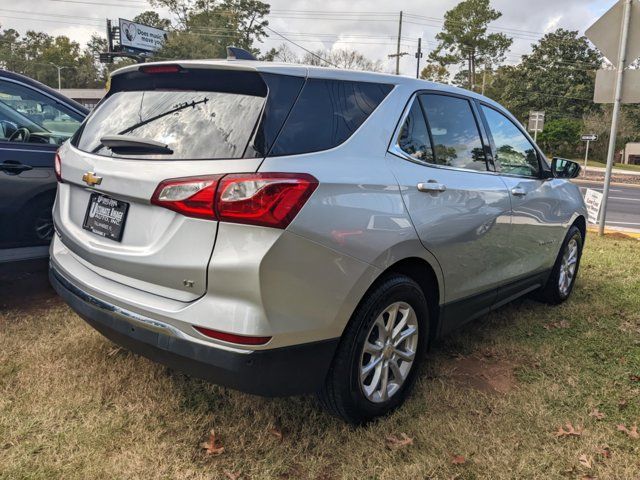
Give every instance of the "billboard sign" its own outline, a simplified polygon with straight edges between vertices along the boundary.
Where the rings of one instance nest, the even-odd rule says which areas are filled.
[[[164,44],[167,35],[164,30],[137,23],[123,19],[119,19],[120,35],[120,43],[122,47],[149,52],[154,52],[160,49]]]

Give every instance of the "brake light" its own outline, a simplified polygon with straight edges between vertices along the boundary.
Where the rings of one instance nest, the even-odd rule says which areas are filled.
[[[257,173],[255,174],[231,174],[223,177],[218,188],[216,207],[216,212],[220,221],[257,225],[285,229],[301,209],[318,185],[318,181],[310,175],[304,174],[276,173]]]
[[[289,225],[318,186],[318,182],[312,175],[285,173],[256,173],[246,174],[215,175],[200,177],[190,177],[167,180],[160,183],[152,196],[151,203],[177,212],[186,216],[235,223],[265,226],[284,229]]]
[[[178,73],[183,69],[178,65],[150,65],[148,66],[142,66],[139,70],[144,73],[151,74],[174,73]]]
[[[202,327],[194,326],[194,329],[206,336],[211,338],[241,345],[264,345],[273,337],[263,336],[249,336],[239,335],[223,332]]]
[[[58,152],[56,152],[54,159],[54,170],[56,178],[59,183],[63,183],[61,168],[62,170],[61,158]]]
[[[156,189],[151,199],[151,203],[177,212],[187,216],[215,220],[216,216],[214,206],[216,188],[221,175],[210,175],[212,176],[182,178],[167,180],[160,183]]]

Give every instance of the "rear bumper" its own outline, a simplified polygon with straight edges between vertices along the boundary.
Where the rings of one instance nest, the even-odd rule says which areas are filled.
[[[339,340],[335,339],[267,350],[237,352],[221,349],[188,339],[185,334],[167,324],[127,311],[103,301],[78,288],[51,265],[49,272],[50,281],[57,292],[84,320],[110,340],[136,353],[189,375],[207,380],[217,384],[253,394],[265,396],[285,396],[316,392],[324,381]]]

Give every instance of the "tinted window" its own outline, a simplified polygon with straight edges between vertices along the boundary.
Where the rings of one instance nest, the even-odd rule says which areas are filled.
[[[59,145],[72,136],[79,127],[83,119],[81,115],[65,107],[55,100],[33,89],[9,81],[0,81],[0,141],[24,142],[31,143]]]
[[[470,103],[465,99],[449,96],[429,94],[419,95],[429,124],[434,146],[436,164],[458,168],[486,171],[487,167],[480,135]]]
[[[517,127],[506,117],[492,108],[483,106],[482,108],[495,144],[496,152],[496,160],[499,165],[500,171],[504,173],[511,174],[537,177],[539,172],[539,165],[537,153],[533,145]]]
[[[398,142],[399,147],[406,153],[419,160],[430,163],[434,163],[433,153],[426,123],[419,102],[415,100],[401,130]]]
[[[381,84],[319,79],[309,79],[305,84],[270,154],[271,156],[299,154],[324,150],[335,147],[349,138],[372,113],[391,90],[391,86]]]
[[[140,137],[166,144],[172,150],[173,154],[144,154],[141,158],[191,159],[241,158],[250,139],[264,103],[264,97],[239,94],[207,91],[153,91],[122,91],[113,93],[98,107],[86,122],[77,144],[79,149],[101,155],[135,157],[131,154],[119,155],[101,144],[101,138],[107,135],[120,135]]]

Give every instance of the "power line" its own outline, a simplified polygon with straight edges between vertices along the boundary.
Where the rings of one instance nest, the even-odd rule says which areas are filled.
[[[309,50],[295,42],[289,39],[280,33],[270,27],[265,25],[265,28],[279,36],[285,40],[307,52],[313,56],[323,61],[328,64],[333,66],[337,68],[341,68],[335,64],[325,59],[319,55]]]

